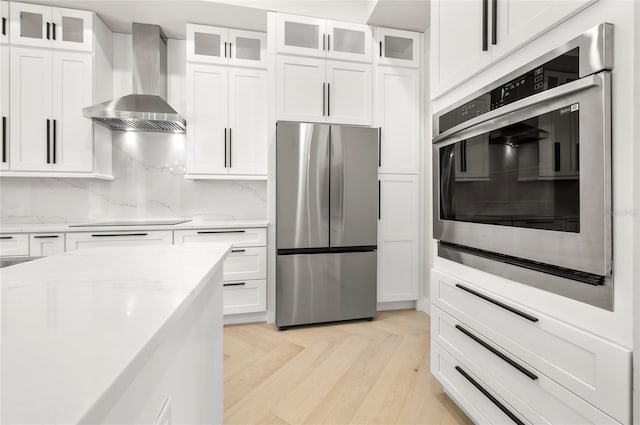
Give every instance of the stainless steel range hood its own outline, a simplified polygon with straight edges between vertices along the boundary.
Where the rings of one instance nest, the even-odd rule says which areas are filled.
[[[132,63],[132,86],[135,93],[82,109],[83,115],[97,123],[114,130],[186,133],[186,121],[165,101],[167,93],[167,39],[159,26],[139,23],[132,23],[132,46],[133,50]]]

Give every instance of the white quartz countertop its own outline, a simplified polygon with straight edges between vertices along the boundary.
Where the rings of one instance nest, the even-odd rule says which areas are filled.
[[[0,223],[0,233],[41,233],[84,232],[107,231],[130,231],[143,229],[146,230],[178,230],[201,229],[213,228],[217,229],[232,228],[264,228],[268,226],[268,220],[205,220],[193,219],[192,221],[174,225],[151,225],[101,226],[98,225],[89,227],[70,227],[81,223]],[[101,220],[92,220],[92,222],[97,221]]]
[[[144,364],[144,358],[161,338],[165,327],[189,308],[203,288],[211,282],[214,269],[229,253],[231,245],[226,243],[91,248],[64,253],[0,269],[1,317],[0,423],[74,424],[78,422],[89,409],[94,408],[108,390],[137,372],[134,366]]]

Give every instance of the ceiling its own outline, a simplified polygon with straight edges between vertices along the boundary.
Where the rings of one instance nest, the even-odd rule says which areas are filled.
[[[151,23],[160,25],[169,38],[185,39],[185,22],[261,31],[267,31],[267,11],[274,11],[395,28],[419,31],[425,31],[429,24],[429,0],[192,0],[26,0],[26,2],[95,11],[114,32],[131,33],[131,22]]]

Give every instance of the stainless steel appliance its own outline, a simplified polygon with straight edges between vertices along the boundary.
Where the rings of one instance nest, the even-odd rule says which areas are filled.
[[[377,270],[377,230],[379,189],[377,177],[378,151],[378,136],[375,128],[289,122],[278,122],[277,127],[276,156],[277,163],[276,198],[277,221],[276,322],[279,328],[295,325],[362,318],[373,318],[376,312]]]
[[[602,24],[434,116],[434,238],[439,240],[439,256],[607,309],[613,309],[611,234],[611,104],[612,25]]]

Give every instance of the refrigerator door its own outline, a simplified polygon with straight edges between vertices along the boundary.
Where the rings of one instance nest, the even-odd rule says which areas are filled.
[[[331,129],[331,142],[330,153],[331,159],[330,192],[330,247],[376,246],[377,242],[378,194],[377,168],[378,164],[378,130],[373,128],[333,125]]]
[[[377,259],[375,251],[327,254],[277,255],[276,303],[276,322],[278,327],[362,318],[373,318],[376,313],[377,284],[376,279]]]
[[[329,125],[287,122],[279,122],[277,126],[276,153],[276,181],[277,249],[326,248],[329,244]]]

